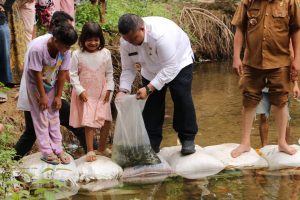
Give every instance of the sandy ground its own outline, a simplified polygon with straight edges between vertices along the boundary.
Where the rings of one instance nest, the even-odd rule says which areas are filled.
[[[16,106],[17,101],[15,97],[17,95],[19,88],[12,88],[7,92],[8,96],[8,101],[0,104],[0,123],[4,124],[5,125],[5,129],[9,131],[13,136],[13,141],[15,142],[19,137],[19,136],[22,132],[25,123],[23,117],[23,112],[19,111],[17,111]]]

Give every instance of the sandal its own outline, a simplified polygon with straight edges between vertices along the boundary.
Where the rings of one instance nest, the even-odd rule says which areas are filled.
[[[112,151],[108,148],[107,148],[103,151],[95,150],[95,154],[97,155],[106,156],[104,157],[109,157],[109,159],[112,155]]]
[[[14,88],[20,86],[20,83],[14,83],[10,82],[12,83],[7,83],[6,82],[5,87],[10,88]]]
[[[86,155],[86,161],[88,162],[92,162],[96,160],[96,158],[97,160],[96,155],[94,151],[89,151]]]
[[[62,165],[63,164],[65,165],[70,164],[71,160],[69,156],[70,155],[68,155],[64,152],[62,151],[61,153],[57,154],[57,156],[60,160]]]
[[[58,165],[60,162],[58,158],[55,154],[52,153],[52,154],[42,156],[41,159],[43,161],[50,164],[54,165]]]
[[[0,103],[5,103],[8,99],[8,97],[6,93],[0,92]]]

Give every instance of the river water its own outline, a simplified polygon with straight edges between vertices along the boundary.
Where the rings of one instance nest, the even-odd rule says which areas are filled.
[[[95,193],[87,193],[81,192],[71,198],[77,200],[89,199],[102,200],[153,199],[166,200],[201,199],[208,200],[212,199],[261,200],[259,199],[268,200],[276,199],[289,200],[300,199],[299,188],[300,190],[300,176],[292,175],[296,171],[285,170],[268,172],[263,170],[224,170],[219,174],[199,180],[189,180],[182,177],[170,177],[155,183],[141,184],[140,182],[127,184],[123,183],[111,188]],[[238,77],[231,72],[231,62],[223,62],[221,63],[209,63],[196,65],[194,70],[193,91],[193,95],[199,129],[196,139],[196,143],[202,147],[225,143],[239,143],[240,139],[241,123],[241,92],[238,87]],[[164,130],[164,138],[161,146],[173,146],[177,144],[177,136],[172,128],[172,102],[168,94]],[[292,119],[290,124],[291,128],[291,135],[288,143],[293,144],[297,143],[300,135],[299,116],[299,102],[292,100],[290,110]],[[260,139],[258,129],[259,120],[255,120],[251,136],[252,148],[260,148]],[[276,134],[274,122],[271,111],[269,135],[269,144],[276,144]]]

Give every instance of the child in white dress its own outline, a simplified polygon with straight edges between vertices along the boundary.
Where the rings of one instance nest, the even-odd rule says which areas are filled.
[[[96,154],[93,149],[93,137],[94,129],[101,128],[100,132],[101,136],[98,150],[99,154],[104,154],[106,147],[105,147],[112,119],[110,104],[110,98],[111,94],[114,89],[113,70],[110,51],[104,47],[105,42],[101,28],[99,24],[92,22],[88,22],[83,26],[79,41],[80,50],[75,51],[72,56],[71,62],[70,79],[73,87],[71,100],[70,117],[70,125],[75,128],[80,127],[85,127],[85,134],[87,146],[87,152],[86,160],[90,162],[96,160]]]

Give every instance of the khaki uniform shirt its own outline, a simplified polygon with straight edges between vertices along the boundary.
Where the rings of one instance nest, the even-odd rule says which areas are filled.
[[[289,43],[291,34],[300,28],[300,0],[274,0],[270,2],[267,0],[242,0],[236,11],[232,21],[233,25],[241,27],[244,33],[245,33],[246,47],[244,55],[243,64],[260,69],[270,69],[288,66],[290,65],[290,58]]]

